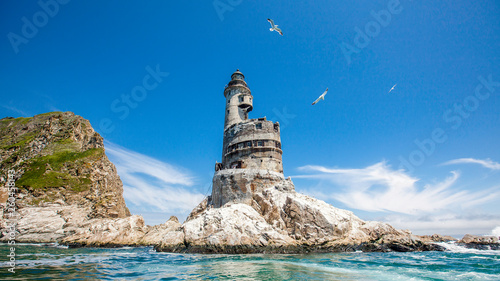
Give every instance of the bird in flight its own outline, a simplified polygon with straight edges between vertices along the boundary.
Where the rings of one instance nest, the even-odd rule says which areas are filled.
[[[277,24],[276,26],[273,21],[273,20],[268,18],[267,21],[270,22],[270,23],[272,27],[271,26],[270,31],[277,31],[280,35],[284,35],[283,34],[280,28],[279,29]]]
[[[323,94],[316,99],[312,104],[313,105],[314,105],[320,101],[320,100],[324,100],[325,95],[327,94],[328,89],[327,87]]]
[[[388,94],[389,93],[394,90],[397,84],[396,84],[389,90]]]

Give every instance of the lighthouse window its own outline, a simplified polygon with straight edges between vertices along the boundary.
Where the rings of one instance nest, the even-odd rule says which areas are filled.
[[[246,143],[246,147],[251,147],[252,146],[251,141],[247,141]]]
[[[231,110],[227,110],[228,115],[230,111]]]
[[[243,147],[243,143],[238,143],[238,149],[244,148]]]
[[[256,125],[256,129],[262,129],[262,123],[257,123]]]
[[[244,97],[239,97],[239,101],[242,102],[244,101]]]
[[[263,141],[258,141],[257,144],[257,146],[263,146]]]

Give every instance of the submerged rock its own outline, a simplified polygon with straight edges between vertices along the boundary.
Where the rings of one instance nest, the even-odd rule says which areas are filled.
[[[462,239],[456,242],[459,245],[463,246],[467,248],[483,250],[500,250],[500,245],[499,238],[495,236],[478,236],[474,235],[466,234]]]

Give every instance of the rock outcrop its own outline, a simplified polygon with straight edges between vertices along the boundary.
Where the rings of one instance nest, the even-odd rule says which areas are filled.
[[[88,120],[69,112],[62,113],[56,112],[37,115],[31,118],[5,118],[0,120],[0,184],[4,185],[7,178],[7,170],[14,170],[16,185],[19,189],[16,202],[19,209],[31,206],[42,206],[47,203],[53,203],[57,202],[63,205],[75,205],[89,209],[89,218],[123,218],[131,215],[124,201],[122,183],[113,164],[109,161],[104,152],[103,138],[93,130]],[[6,189],[1,189],[2,199],[6,196]]]
[[[5,118],[0,121],[0,189],[1,241],[6,241],[6,201],[9,196],[8,190],[5,186],[8,170],[13,170],[17,191],[14,197],[18,214],[16,240],[27,242],[56,242],[74,234],[90,223],[101,220],[100,224],[113,219],[130,220],[130,214],[123,197],[123,187],[115,167],[105,155],[102,137],[94,131],[88,120],[69,112],[55,112],[38,115],[30,118]]]
[[[367,251],[405,251],[444,250],[433,243],[426,243],[408,231],[398,230],[385,223],[377,222],[366,222],[355,216],[352,212],[336,208],[324,202],[296,192],[291,180],[265,170],[230,169],[218,171],[214,177],[214,189],[212,195],[195,208],[184,224],[179,229],[168,234],[156,247],[157,251],[211,253],[288,253],[350,251],[360,250]],[[213,203],[213,197],[219,198]],[[220,207],[221,201],[226,203]]]
[[[500,244],[499,237],[493,236],[478,236],[474,235],[466,234],[463,238],[456,242],[459,245],[463,246],[467,248],[483,250],[500,250]]]
[[[165,224],[154,226],[145,225],[143,217],[137,215],[131,216],[123,197],[123,185],[114,166],[105,155],[102,137],[94,131],[88,120],[69,112],[54,112],[39,115],[29,118],[5,118],[0,120],[0,198],[0,241],[8,241],[11,230],[8,224],[7,199],[9,195],[5,186],[9,170],[15,170],[14,179],[18,189],[14,196],[17,215],[15,226],[15,240],[19,242],[48,243],[56,242],[76,247],[89,246],[100,246],[111,247],[127,245],[153,245],[158,243],[167,233],[178,230],[181,225],[175,217],[171,217]]]
[[[449,242],[456,241],[459,239],[453,238],[455,237],[445,235],[445,236],[438,234],[434,234],[432,235],[422,235],[418,236],[419,239],[424,242]]]

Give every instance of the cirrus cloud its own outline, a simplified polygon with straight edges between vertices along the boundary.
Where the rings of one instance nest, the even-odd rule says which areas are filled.
[[[204,195],[192,189],[194,183],[194,179],[190,172],[182,168],[156,159],[148,156],[122,147],[107,141],[105,143],[106,154],[115,165],[119,175],[123,183],[124,193],[124,197],[127,202],[133,205],[133,211],[141,213],[157,212],[164,213],[166,217],[173,215],[184,217],[197,205],[204,199]]]
[[[333,184],[340,187],[342,191],[328,194],[328,198],[339,201],[351,208],[368,211],[389,211],[407,214],[415,214],[423,212],[431,212],[444,209],[454,205],[469,207],[493,200],[498,197],[499,193],[493,189],[476,192],[472,192],[464,190],[458,190],[453,187],[459,178],[461,173],[453,170],[449,176],[439,182],[419,185],[420,179],[410,176],[402,170],[393,170],[385,161],[360,169],[340,169],[309,165],[301,167],[298,170],[316,173],[309,175],[298,175],[293,178],[307,178],[328,180]]]
[[[490,159],[480,160],[482,159],[466,158],[459,158],[461,159],[456,159],[448,161],[442,164],[442,165],[463,164],[478,164],[486,168],[493,170],[500,170],[500,163],[495,162]]]

